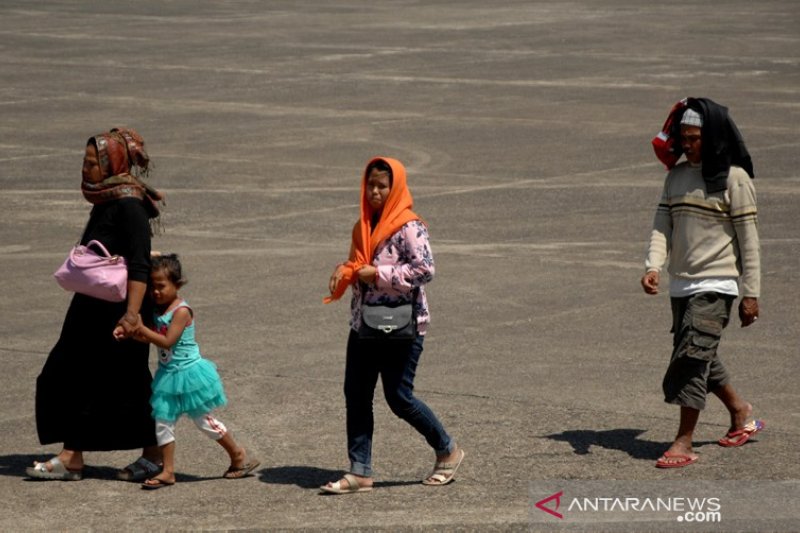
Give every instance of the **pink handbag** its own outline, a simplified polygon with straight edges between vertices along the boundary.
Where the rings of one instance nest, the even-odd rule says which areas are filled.
[[[92,240],[86,246],[76,245],[70,252],[68,257],[54,275],[59,285],[66,290],[83,294],[111,302],[120,302],[125,300],[127,295],[127,267],[124,257],[116,255],[112,257],[100,241]],[[106,255],[99,255],[89,247],[94,246],[102,251]]]

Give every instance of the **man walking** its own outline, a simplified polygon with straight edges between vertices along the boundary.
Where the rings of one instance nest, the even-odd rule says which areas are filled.
[[[729,322],[733,302],[740,296],[739,315],[743,327],[753,324],[759,316],[760,264],[756,203],[752,163],[740,134],[725,108],[706,98],[687,98],[674,106],[662,133],[653,141],[659,156],[670,168],[656,212],[646,260],[646,272],[641,281],[644,291],[650,295],[658,294],[661,268],[668,261],[669,283],[673,320],[673,353],[663,381],[665,402],[680,405],[680,421],[676,439],[655,465],[661,468],[677,468],[694,463],[699,458],[692,450],[693,433],[709,392],[717,396],[730,412],[730,431],[718,442],[723,447],[741,446],[765,426],[762,421],[752,419],[752,406],[738,395],[730,383],[730,376],[717,353],[722,332]],[[674,165],[682,153],[686,161]]]

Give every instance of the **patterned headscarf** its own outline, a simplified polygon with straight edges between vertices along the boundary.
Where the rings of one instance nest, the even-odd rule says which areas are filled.
[[[142,178],[147,177],[149,171],[150,159],[144,147],[144,140],[133,128],[113,128],[108,132],[91,137],[87,142],[96,146],[98,154],[98,163],[101,171],[102,181],[95,183],[83,180],[81,186],[84,198],[92,204],[100,204],[126,197],[135,197],[143,201],[150,217],[155,219],[159,214],[158,202],[163,200],[163,194],[144,182]]]

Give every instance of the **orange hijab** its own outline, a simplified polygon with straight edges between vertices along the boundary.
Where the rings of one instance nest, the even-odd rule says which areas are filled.
[[[384,157],[375,157],[368,163],[361,181],[360,218],[353,227],[351,251],[349,260],[341,266],[343,276],[332,294],[324,299],[323,303],[329,303],[342,297],[349,286],[358,280],[357,272],[365,266],[370,265],[376,248],[380,243],[389,238],[408,222],[422,219],[412,211],[413,200],[407,185],[406,170],[402,163],[395,159]],[[373,210],[367,199],[367,169],[376,161],[385,161],[392,168],[392,181],[390,193],[384,205],[379,219],[374,229],[372,227]]]

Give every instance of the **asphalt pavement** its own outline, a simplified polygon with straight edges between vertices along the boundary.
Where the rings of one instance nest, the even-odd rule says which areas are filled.
[[[201,1],[81,2],[4,0],[0,5],[0,182],[5,203],[0,215],[0,469],[1,531],[273,530],[533,530],[569,528],[568,522],[534,520],[539,483],[614,480],[632,483],[718,481],[722,499],[758,481],[777,484],[796,495],[800,471],[795,443],[800,439],[797,386],[798,256],[800,74],[800,4],[792,0],[645,3],[631,0],[530,1]],[[194,305],[201,348],[219,367],[231,404],[217,414],[262,464],[254,476],[236,481],[219,479],[227,466],[225,454],[184,420],[177,427],[177,485],[153,493],[114,479],[114,471],[137,457],[134,451],[87,453],[85,480],[70,483],[26,481],[24,467],[60,449],[38,444],[34,414],[35,380],[61,328],[69,297],[51,277],[80,233],[90,208],[78,190],[85,139],[118,124],[134,127],[143,135],[155,166],[151,183],[167,193],[163,233],[154,238],[154,249],[180,253],[190,282],[182,293]],[[754,441],[734,450],[715,445],[728,428],[727,411],[713,398],[696,431],[698,463],[682,469],[653,468],[677,431],[677,408],[663,403],[660,383],[671,350],[669,295],[646,296],[640,287],[646,243],[665,173],[649,145],[673,104],[684,96],[707,96],[729,107],[755,160],[762,254],[762,318],[746,330],[733,320],[719,348],[738,389],[768,426]],[[429,488],[418,483],[433,466],[433,453],[415,431],[393,416],[377,390],[374,454],[376,491],[343,497],[319,495],[316,486],[339,477],[347,465],[342,385],[349,302],[322,305],[330,272],[347,255],[363,166],[375,155],[393,156],[406,164],[416,209],[429,224],[437,275],[428,289],[433,319],[416,379],[416,393],[430,405],[467,454],[454,484]],[[724,526],[726,531],[799,531],[800,516],[765,507]],[[588,530],[699,531],[689,524],[622,520]]]

